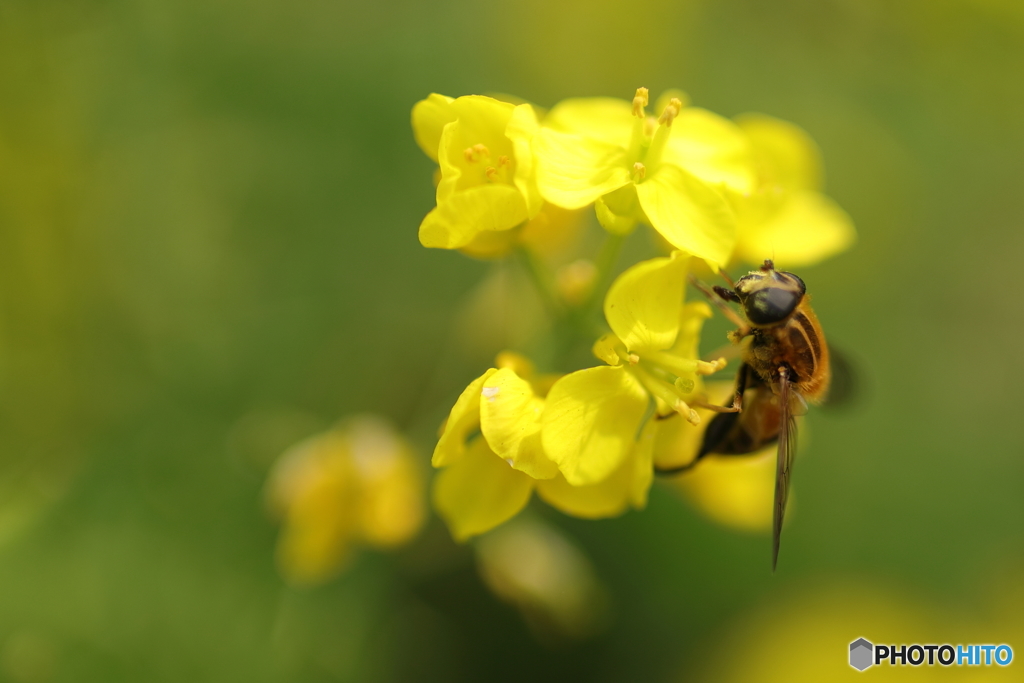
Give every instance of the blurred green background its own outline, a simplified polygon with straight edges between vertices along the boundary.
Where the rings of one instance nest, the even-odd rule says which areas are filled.
[[[1013,0],[639,1],[369,3],[248,0],[0,0],[0,679],[12,681],[202,681],[821,680],[856,674],[845,665],[848,642],[1009,642],[1024,656],[1024,481],[1019,260],[1024,253],[1024,10]],[[811,413],[778,574],[770,574],[768,536],[737,533],[705,520],[667,489],[655,487],[648,510],[605,522],[583,522],[532,506],[585,552],[608,591],[612,614],[604,632],[579,644],[542,642],[479,580],[470,549],[454,545],[435,518],[412,546],[394,555],[365,552],[344,576],[318,589],[288,588],[273,567],[276,527],[263,511],[262,490],[268,465],[286,446],[352,412],[378,411],[412,435],[426,462],[434,432],[457,395],[499,349],[459,341],[459,309],[493,265],[419,247],[416,226],[433,204],[432,164],[412,142],[409,108],[428,94],[512,93],[547,107],[568,95],[630,96],[638,86],[686,89],[696,104],[728,116],[755,110],[799,123],[824,149],[828,192],[855,218],[860,241],[852,251],[803,272],[826,330],[859,364],[863,391],[852,409]],[[974,674],[1010,679],[1022,664]]]

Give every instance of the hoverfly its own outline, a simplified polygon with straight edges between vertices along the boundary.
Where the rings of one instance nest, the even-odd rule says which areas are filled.
[[[688,470],[708,454],[741,455],[753,453],[777,441],[778,445],[773,512],[773,539],[772,562],[773,572],[777,563],[782,525],[787,501],[796,442],[795,416],[805,414],[807,402],[820,403],[826,398],[831,377],[828,347],[816,316],[810,306],[804,282],[795,274],[775,270],[773,261],[767,258],[759,269],[741,278],[729,289],[717,286],[710,291],[699,282],[693,281],[738,327],[728,335],[733,343],[743,343],[742,362],[737,373],[735,394],[731,405],[712,408],[718,413],[709,423],[696,457],[688,464],[658,472],[675,473]],[[744,314],[742,318],[724,302],[740,303]]]

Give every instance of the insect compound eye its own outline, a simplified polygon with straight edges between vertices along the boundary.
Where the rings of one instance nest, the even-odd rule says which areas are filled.
[[[755,325],[772,325],[782,322],[793,313],[803,296],[803,292],[781,287],[770,286],[751,293],[744,301],[744,310],[750,322]]]
[[[778,276],[793,283],[798,287],[801,294],[806,293],[806,286],[802,279],[790,272],[777,272]]]

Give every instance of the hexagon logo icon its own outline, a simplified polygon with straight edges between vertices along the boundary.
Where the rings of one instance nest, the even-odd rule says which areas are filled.
[[[863,638],[859,638],[850,644],[849,662],[851,666],[859,671],[863,671],[873,665],[873,644]]]

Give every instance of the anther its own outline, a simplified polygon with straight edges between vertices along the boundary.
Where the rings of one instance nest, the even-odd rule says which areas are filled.
[[[641,87],[637,89],[632,102],[632,115],[642,119],[645,117],[644,108],[649,102],[648,88]]]
[[[501,155],[498,160],[499,167],[511,164],[510,158],[506,155]]]
[[[636,162],[633,167],[633,174],[636,180],[640,181],[644,179],[646,174],[646,168],[642,162]]]
[[[463,153],[465,158],[467,162],[474,162],[476,159],[475,151],[473,147],[467,147]]]
[[[695,426],[700,424],[701,419],[697,412],[693,409],[685,402],[681,400],[677,400],[673,405],[673,409],[681,415],[682,417]]]
[[[474,151],[481,156],[490,156],[489,149],[485,145],[481,144],[477,144],[473,146]]]
[[[723,357],[710,362],[702,361],[698,360],[696,369],[695,370],[696,373],[703,376],[710,375],[726,367],[727,361]]]
[[[682,103],[680,99],[673,97],[663,111],[659,119],[659,124],[667,126],[671,126],[675,118],[680,114],[682,107]]]
[[[635,365],[640,362],[640,358],[637,354],[633,353],[629,353],[627,359],[628,357],[628,361],[631,365]]]
[[[498,169],[492,166],[488,166],[485,170],[485,174],[489,180],[493,181],[497,179]]]

